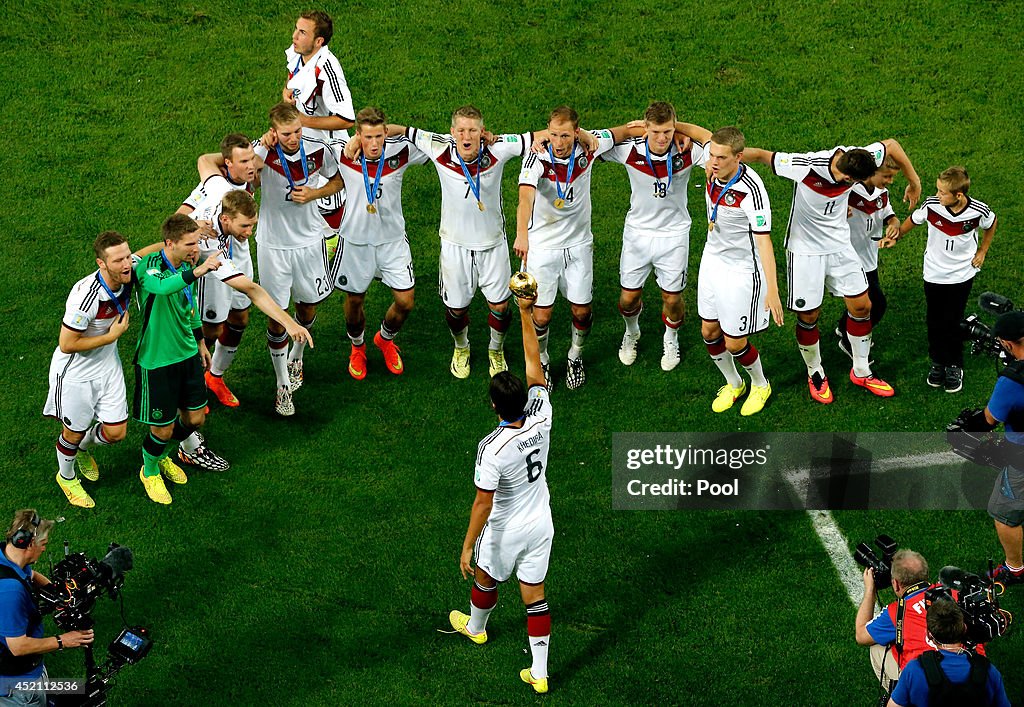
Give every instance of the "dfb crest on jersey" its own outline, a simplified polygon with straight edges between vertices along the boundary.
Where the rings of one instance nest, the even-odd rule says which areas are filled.
[[[875,206],[879,209],[883,208],[883,200],[880,196],[875,201]]]
[[[317,168],[316,163],[314,158],[310,156],[306,158],[306,164],[307,172],[314,172]]]
[[[577,161],[577,166],[581,169],[586,169],[588,164],[588,160],[585,155],[581,155]]]
[[[480,155],[480,169],[486,169],[490,167],[492,163],[491,157],[487,153]]]
[[[673,171],[678,171],[684,169],[684,157],[680,154],[673,155],[672,166]]]
[[[962,223],[963,232],[967,233],[973,230],[973,223],[969,221]]]
[[[399,167],[400,161],[398,157],[392,157],[387,160],[387,164],[388,168],[394,170]]]
[[[724,198],[724,202],[729,206],[733,206],[736,202],[736,197],[732,191],[726,193]]]

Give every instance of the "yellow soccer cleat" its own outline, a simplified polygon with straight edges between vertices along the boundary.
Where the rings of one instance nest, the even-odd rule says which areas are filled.
[[[144,467],[140,470],[139,476],[143,484],[149,498],[153,501],[160,504],[167,505],[172,502],[172,498],[167,490],[161,475],[157,475],[150,477],[145,476]]]
[[[451,361],[450,368],[452,375],[458,379],[465,379],[469,377],[470,373],[470,351],[469,347],[462,348],[455,347]]]
[[[58,484],[69,502],[74,506],[85,508],[93,508],[96,504],[91,497],[84,489],[81,482],[78,478],[71,480],[64,479],[58,471],[56,478]]]
[[[714,413],[721,413],[731,408],[737,400],[747,392],[746,382],[741,380],[741,386],[737,388],[730,385],[728,383],[719,389],[711,407]]]
[[[772,392],[770,384],[763,386],[756,386],[752,384],[749,395],[742,406],[740,412],[741,416],[748,416],[753,415],[761,411],[765,405]]]
[[[467,637],[473,642],[477,644],[484,644],[487,640],[487,635],[486,630],[476,634],[469,632],[468,627],[470,616],[457,610],[450,611],[449,619],[452,626],[457,632]]]
[[[489,376],[492,377],[503,371],[507,371],[508,367],[506,361],[503,350],[498,350],[488,349]]]
[[[87,480],[94,482],[99,479],[99,472],[98,465],[91,453],[86,450],[79,449],[75,457],[78,473]]]
[[[163,457],[158,463],[161,474],[173,483],[182,485],[187,483],[188,478],[184,470],[168,457]]]
[[[522,681],[532,686],[535,691],[540,694],[548,693],[548,680],[546,677],[542,678],[533,678],[530,668],[524,669],[519,674]]]

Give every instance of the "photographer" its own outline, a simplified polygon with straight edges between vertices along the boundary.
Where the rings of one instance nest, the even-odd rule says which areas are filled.
[[[890,692],[892,684],[897,681],[904,666],[923,652],[932,649],[927,640],[925,592],[930,585],[928,564],[921,554],[903,548],[893,555],[891,566],[891,586],[898,600],[890,604],[872,620],[878,591],[873,570],[869,567],[863,573],[864,595],[856,615],[856,640],[859,645],[870,646],[870,657],[874,674],[886,692]]]
[[[1022,524],[1024,520],[1024,311],[1012,311],[1002,314],[996,321],[992,332],[1013,360],[1001,372],[984,413],[984,419],[988,430],[1002,423],[1007,444],[1003,470],[997,478],[988,505],[988,512],[994,520],[997,534],[1005,554],[1005,561],[994,570],[993,579],[1005,585],[1024,583],[1024,558],[1022,554]]]
[[[927,634],[937,648],[923,653],[916,659],[907,664],[889,702],[887,707],[924,707],[932,705],[993,705],[997,707],[1010,707],[1000,673],[984,656],[966,650],[963,644],[967,631],[963,614],[957,604],[948,599],[936,599],[927,610]]]
[[[46,707],[45,692],[15,690],[14,686],[21,681],[38,682],[48,679],[41,655],[49,652],[88,645],[93,642],[93,631],[72,631],[56,636],[43,638],[42,617],[36,605],[35,589],[49,584],[50,580],[32,569],[32,563],[36,562],[46,549],[49,532],[53,525],[53,521],[41,519],[33,509],[17,511],[6,537],[6,543],[0,543],[0,707],[19,705],[35,705]]]

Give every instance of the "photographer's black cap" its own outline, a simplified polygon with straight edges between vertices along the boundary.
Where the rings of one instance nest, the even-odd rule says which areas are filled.
[[[1018,341],[1024,338],[1024,311],[1015,310],[1003,314],[998,317],[993,328],[993,334],[998,338],[1010,341]]]

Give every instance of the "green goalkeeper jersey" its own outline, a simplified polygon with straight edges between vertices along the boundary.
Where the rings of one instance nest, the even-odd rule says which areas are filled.
[[[198,344],[192,331],[202,326],[194,284],[196,280],[191,263],[183,262],[176,270],[161,250],[144,258],[135,266],[135,275],[141,292],[143,319],[136,352],[135,363],[146,369],[154,369],[186,360],[198,353]]]

